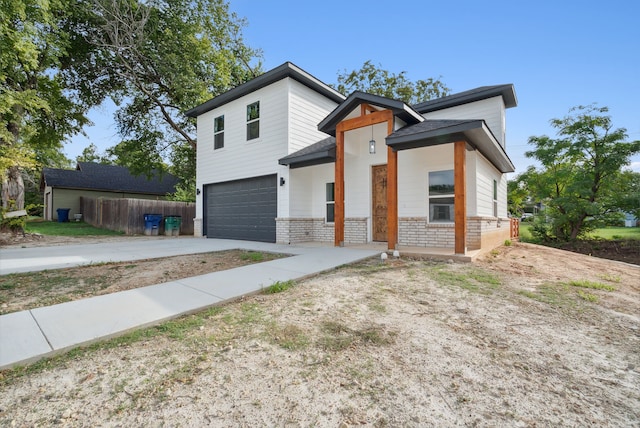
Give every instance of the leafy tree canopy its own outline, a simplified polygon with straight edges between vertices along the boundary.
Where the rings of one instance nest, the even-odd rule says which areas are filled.
[[[590,105],[576,107],[570,110],[570,115],[560,119],[552,119],[551,124],[557,131],[558,138],[551,138],[547,136],[531,136],[528,141],[534,148],[525,155],[540,162],[541,168],[530,167],[521,179],[525,180],[532,195],[544,202],[547,207],[546,215],[551,218],[550,230],[540,229],[540,237],[554,238],[564,240],[574,240],[611,215],[620,212],[620,183],[626,178],[622,168],[629,164],[630,157],[640,151],[640,141],[624,142],[627,137],[625,128],[613,129],[611,117],[606,115],[607,108]]]
[[[440,77],[436,79],[418,80],[414,82],[408,79],[404,70],[398,74],[392,73],[377,66],[369,60],[363,64],[360,70],[344,71],[338,75],[337,84],[333,87],[344,95],[348,95],[355,91],[361,91],[403,101],[410,105],[445,96],[449,93],[449,89],[441,82]]]

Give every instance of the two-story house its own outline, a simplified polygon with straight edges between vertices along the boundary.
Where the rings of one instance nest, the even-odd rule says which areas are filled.
[[[408,247],[448,248],[462,255],[469,249],[492,248],[509,238],[506,193],[506,173],[515,170],[505,150],[505,110],[518,104],[512,84],[483,87],[411,106],[403,102],[361,92],[346,97],[291,63],[286,63],[187,112],[188,117],[197,117],[198,136],[197,171],[196,234],[208,237],[286,243],[318,241],[342,245],[386,242],[389,249]]]

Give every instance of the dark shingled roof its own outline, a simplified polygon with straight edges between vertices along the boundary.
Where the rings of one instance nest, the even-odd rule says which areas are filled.
[[[444,144],[462,140],[470,144],[473,148],[477,149],[495,166],[503,173],[514,172],[514,166],[503,147],[497,140],[483,119],[473,120],[429,120],[413,125],[407,126],[395,131],[386,138],[386,144],[395,150],[400,150]]]
[[[337,91],[289,61],[279,66],[208,101],[187,111],[185,114],[189,117],[196,117],[216,108],[278,81],[288,77],[293,79],[337,103],[341,102],[346,98]]]
[[[490,98],[497,96],[502,96],[506,109],[517,106],[517,100],[513,84],[503,84],[501,85],[485,86],[431,100],[414,105],[413,109],[422,114],[468,103]]]
[[[409,124],[417,123],[425,119],[409,106],[402,101],[384,97],[359,91],[354,91],[346,100],[340,104],[324,119],[318,125],[318,130],[331,135],[335,136],[336,128],[337,124],[347,117],[356,107],[363,103],[382,108],[391,110],[393,114]]]
[[[334,162],[335,160],[336,141],[334,137],[329,137],[322,140],[284,157],[278,160],[280,165],[288,165],[292,168],[295,168],[320,164]]]
[[[43,168],[42,179],[44,185],[56,188],[79,189],[131,193],[162,195],[175,192],[175,187],[179,180],[174,176],[168,173],[156,175],[149,180],[145,175],[133,176],[126,167],[86,162],[79,162],[75,170],[48,168]]]

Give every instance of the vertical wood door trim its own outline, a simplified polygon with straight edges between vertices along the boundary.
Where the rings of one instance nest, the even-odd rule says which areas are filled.
[[[464,255],[466,252],[466,231],[467,227],[466,210],[466,141],[456,141],[454,144],[454,211],[455,233],[455,254],[460,254]]]

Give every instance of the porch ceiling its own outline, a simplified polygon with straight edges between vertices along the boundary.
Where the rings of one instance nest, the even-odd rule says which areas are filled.
[[[396,151],[401,150],[445,144],[463,140],[479,150],[491,163],[503,173],[514,172],[515,169],[505,150],[499,143],[483,120],[426,120],[423,122],[402,128],[389,135],[386,139],[386,144]]]

